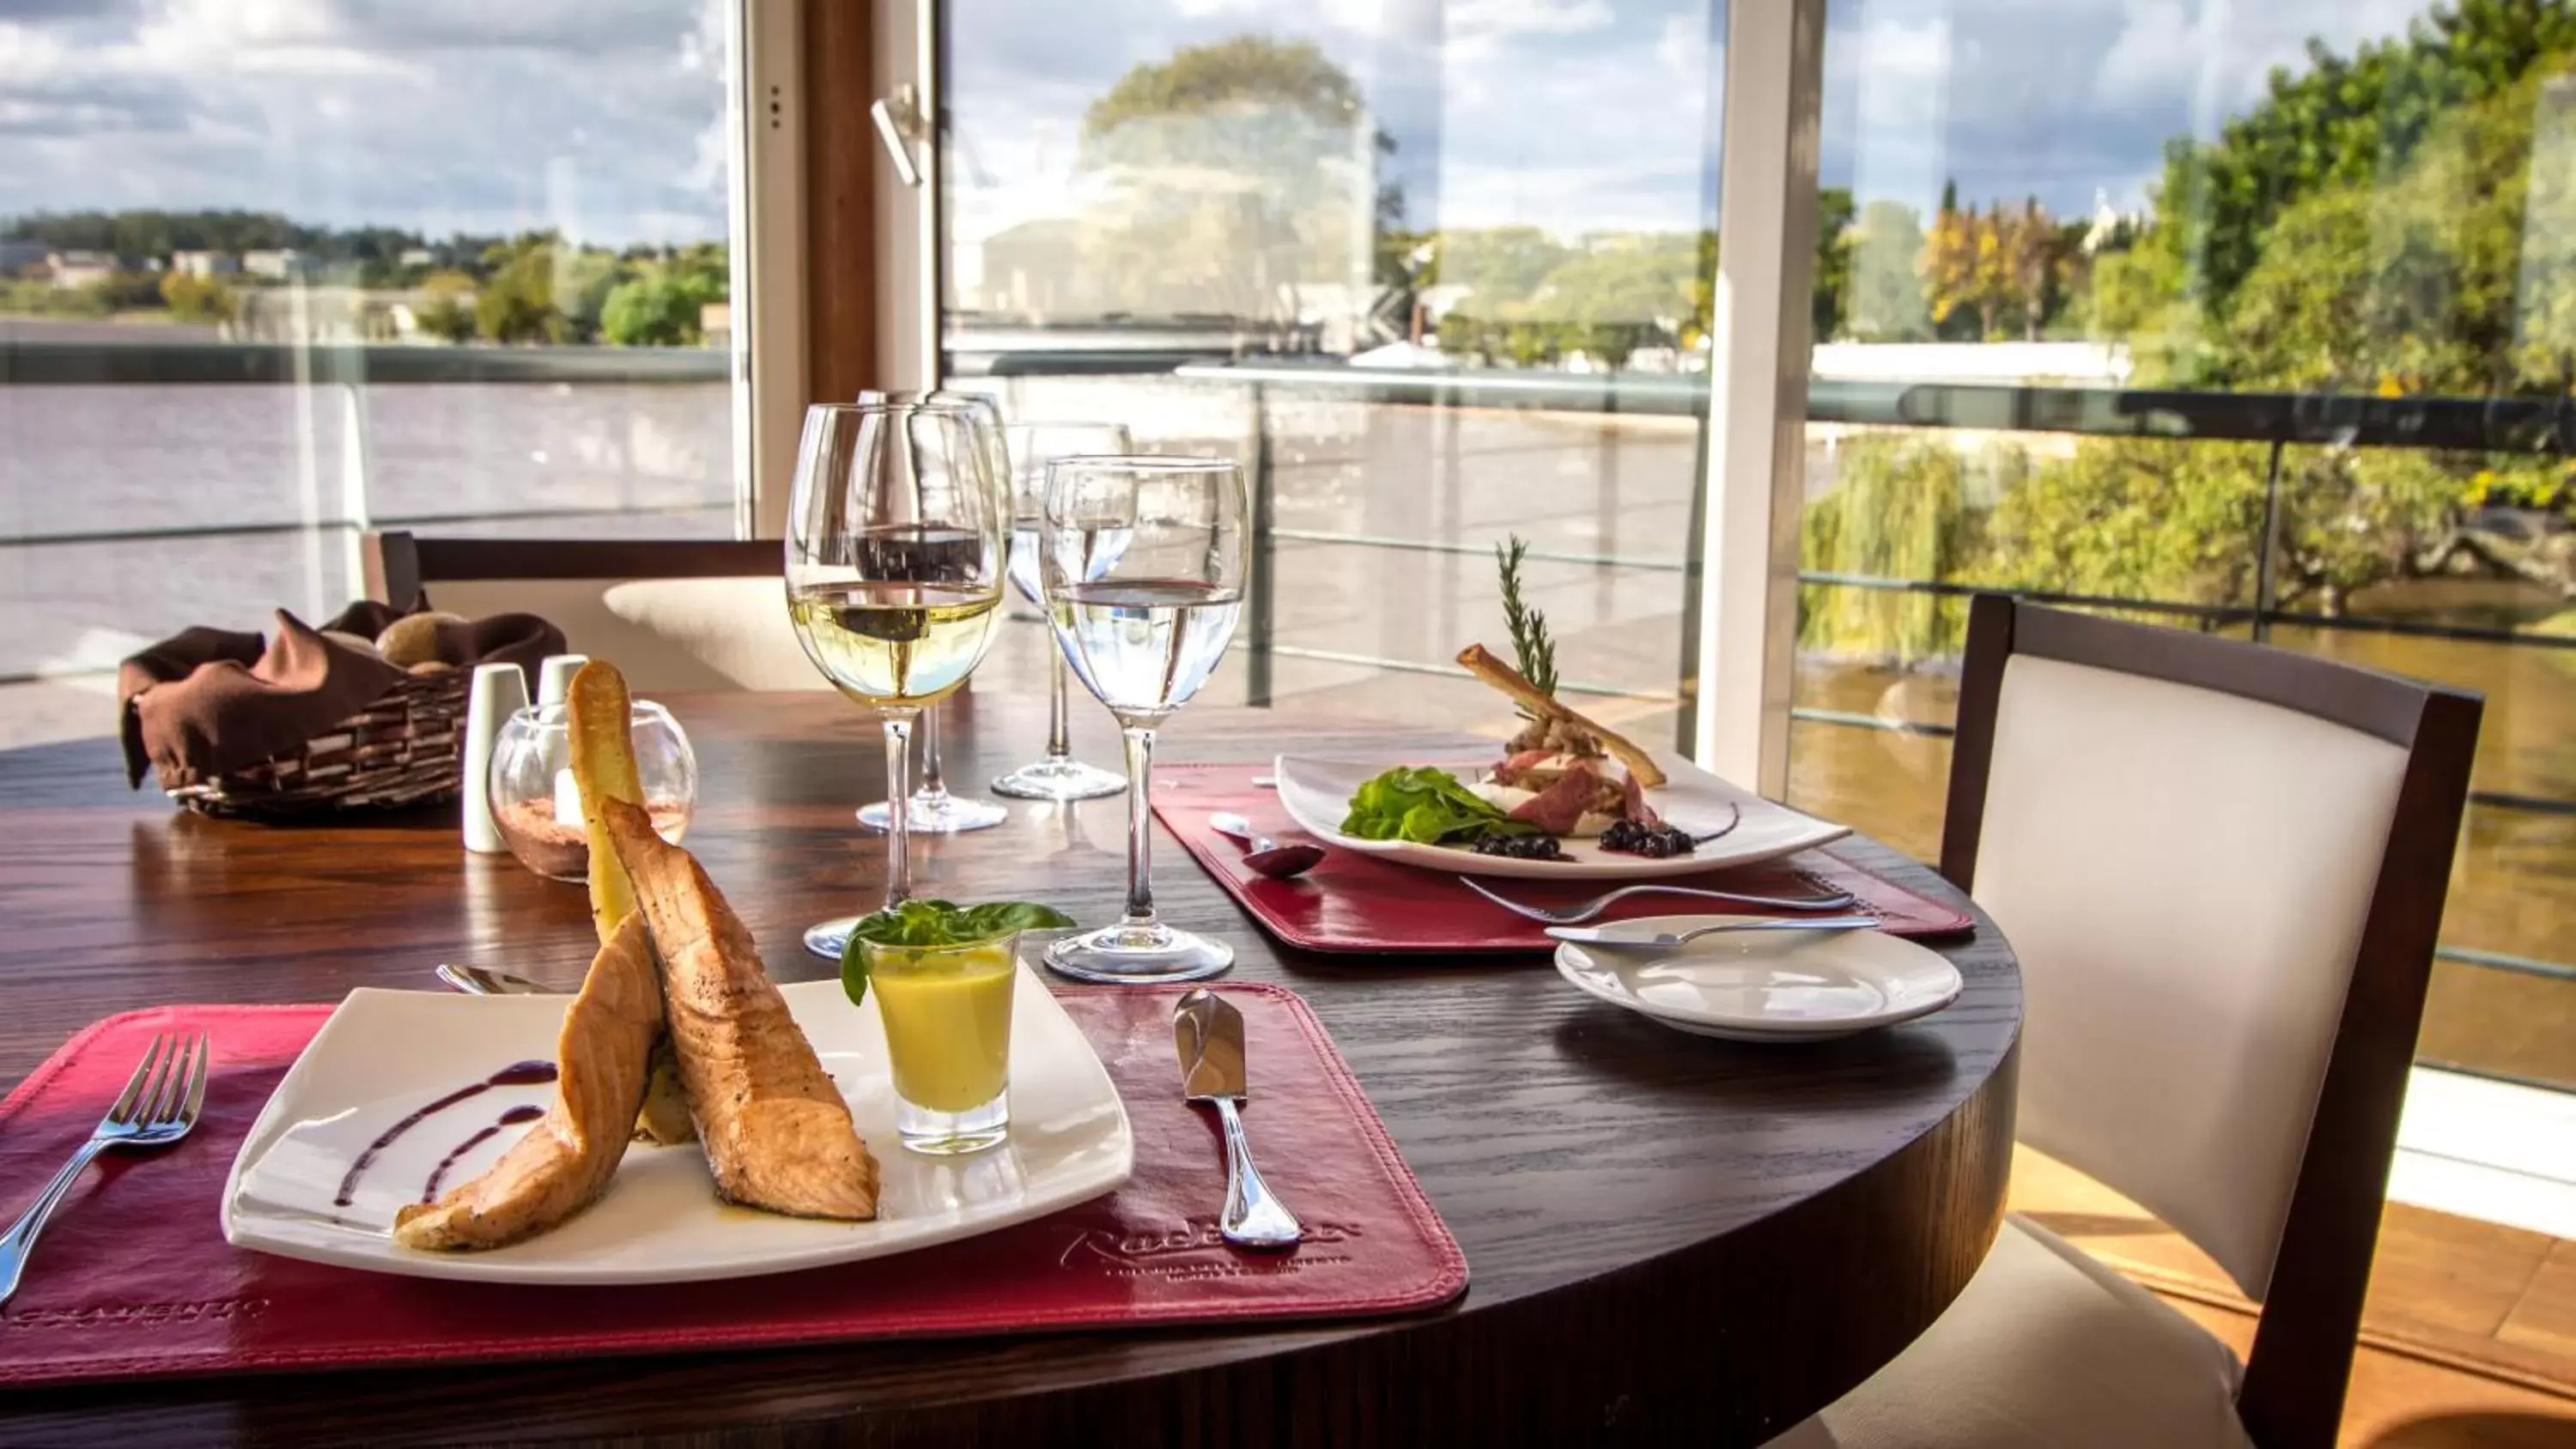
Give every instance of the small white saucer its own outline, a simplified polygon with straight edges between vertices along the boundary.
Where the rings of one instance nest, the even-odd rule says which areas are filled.
[[[1873,930],[1769,931],[1719,934],[1665,952],[1559,944],[1554,961],[1564,979],[1594,996],[1687,1032],[1738,1041],[1799,1042],[1831,1039],[1913,1019],[1948,1006],[1962,992],[1963,980],[1951,962],[1919,944]],[[1601,929],[1648,937],[1734,919],[1723,915],[1676,915],[1610,923]]]

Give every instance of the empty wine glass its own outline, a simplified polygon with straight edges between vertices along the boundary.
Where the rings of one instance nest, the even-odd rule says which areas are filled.
[[[907,829],[914,834],[960,833],[992,827],[1008,817],[1000,806],[952,794],[944,784],[940,710],[935,704],[922,710],[917,730],[920,783],[910,790],[907,815]],[[960,410],[968,414],[979,445],[987,455],[989,470],[1007,497],[1011,475],[998,405],[990,396],[976,392],[945,389],[931,392],[866,390],[859,393],[859,403],[892,402]],[[862,826],[881,831],[888,829],[891,811],[887,801],[864,805],[857,813]]]
[[[879,711],[885,730],[888,797],[886,903],[909,897],[907,756],[913,722],[922,710],[962,685],[985,654],[1002,595],[1007,513],[986,449],[962,412],[918,403],[811,406],[806,417],[788,513],[786,594],[791,620],[808,657],[842,693]],[[827,921],[806,932],[805,944],[819,955],[839,958],[856,917]]]
[[[1014,481],[1013,528],[1009,573],[1013,585],[1031,604],[1044,605],[1038,555],[1048,464],[1059,458],[1082,455],[1126,455],[1134,450],[1126,427],[1107,423],[1022,423],[1009,425],[1005,432]],[[992,781],[993,792],[1018,799],[1080,800],[1113,794],[1127,787],[1124,776],[1074,759],[1070,750],[1066,666],[1061,652],[1050,648],[1050,725],[1045,757]]]
[[[1044,956],[1051,969],[1079,979],[1120,983],[1193,980],[1219,974],[1233,961],[1230,945],[1165,925],[1155,915],[1150,883],[1150,766],[1156,727],[1200,689],[1225,653],[1241,606],[1249,503],[1242,472],[1234,462],[1214,457],[1064,457],[1050,464],[1039,536],[1041,581],[1049,618],[1065,657],[1087,688],[1109,708],[1124,730],[1129,780],[1129,886],[1126,913],[1116,924],[1053,942]]]

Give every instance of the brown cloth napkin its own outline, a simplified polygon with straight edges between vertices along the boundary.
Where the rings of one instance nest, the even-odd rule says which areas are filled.
[[[248,632],[192,627],[123,661],[119,678],[121,735],[130,787],[139,785],[147,768],[156,770],[163,788],[178,788],[248,766],[300,745],[376,700],[407,674],[369,650],[329,638],[280,609],[273,641]],[[437,657],[465,671],[481,663],[518,663],[533,676],[544,657],[566,651],[565,637],[557,627],[531,614],[502,614],[436,626]],[[416,611],[361,600],[334,617],[323,629],[373,640],[394,620]]]

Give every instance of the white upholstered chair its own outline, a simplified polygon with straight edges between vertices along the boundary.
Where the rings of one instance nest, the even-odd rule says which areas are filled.
[[[2246,1363],[2183,1316],[2031,1221],[2008,1217],[1986,1262],[1944,1315],[1887,1368],[1775,1445],[1843,1449],[2192,1449],[2196,1446],[2325,1449],[2334,1443],[2409,1068],[2468,783],[2481,706],[2476,697],[2242,643],[1979,598],[1974,602],[1942,854],[1942,871],[1988,909],[2020,958],[2027,1010],[2019,1051],[2018,1137],[2135,1199],[2207,1252],[2264,1308]]]
[[[433,607],[471,617],[500,612],[534,612],[562,628],[573,651],[613,661],[638,691],[724,690],[827,690],[831,686],[806,660],[783,605],[783,549],[779,542],[467,539],[427,539],[386,531],[365,538],[366,585],[371,598],[403,604],[425,594]]]

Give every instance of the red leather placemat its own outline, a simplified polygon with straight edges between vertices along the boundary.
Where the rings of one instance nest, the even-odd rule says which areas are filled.
[[[1311,840],[1280,807],[1275,790],[1252,783],[1270,767],[1254,765],[1181,765],[1156,768],[1154,812],[1204,869],[1271,934],[1294,947],[1330,953],[1480,953],[1553,951],[1542,925],[1486,901],[1449,875],[1329,847],[1324,860],[1302,876],[1283,881],[1257,876],[1242,865],[1242,846],[1208,826],[1211,812],[1242,812],[1259,831],[1285,843]],[[1661,883],[1783,895],[1845,889],[1859,898],[1856,909],[1879,917],[1879,930],[1901,936],[1935,936],[1968,931],[1974,921],[1963,912],[1885,879],[1834,854],[1830,846],[1778,862],[1664,879]],[[1496,879],[1492,888],[1533,905],[1565,905],[1599,896],[1620,882]],[[1601,921],[1700,911],[1759,910],[1650,894],[1616,903]]]
[[[1321,1028],[1295,994],[1259,983],[1224,983],[1220,991],[1243,1009],[1258,1095],[1247,1116],[1265,1176],[1307,1225],[1308,1240],[1292,1254],[1252,1254],[1225,1246],[1215,1227],[1225,1179],[1213,1115],[1181,1104],[1168,1018],[1176,988],[1072,989],[1059,997],[1099,1050],[1125,1098],[1136,1139],[1135,1176],[1117,1193],[1028,1224],[902,1257],[731,1282],[612,1288],[531,1287],[440,1282],[317,1265],[234,1248],[221,1238],[217,1209],[232,1157],[270,1092],[331,1008],[176,1006],[109,1017],[76,1037],[0,1104],[0,1216],[13,1219],[113,1100],[154,1031],[201,1028],[212,1035],[216,1066],[199,1129],[168,1150],[103,1155],[53,1218],[17,1296],[0,1309],[0,1385],[398,1363],[552,1358],[894,1338],[1388,1314],[1443,1303],[1465,1288],[1466,1262]]]

